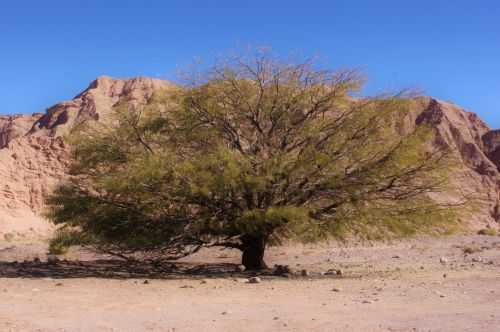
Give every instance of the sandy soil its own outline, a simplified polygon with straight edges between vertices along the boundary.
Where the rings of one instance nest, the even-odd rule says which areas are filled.
[[[340,248],[335,245],[282,247],[269,250],[267,261],[271,264],[287,264],[298,270],[307,269],[311,276],[290,278],[263,276],[260,284],[245,283],[250,274],[230,272],[238,261],[238,253],[231,251],[204,251],[184,261],[190,272],[160,273],[140,268],[133,271],[111,261],[96,261],[92,255],[78,251],[67,254],[70,259],[82,259],[86,262],[61,262],[54,265],[43,264],[46,247],[42,244],[0,243],[0,331],[264,331],[500,331],[500,237],[476,236],[457,236],[443,239],[423,238],[390,244],[359,245]],[[333,269],[342,269],[342,276],[322,276],[321,272]],[[43,263],[11,263],[15,260],[31,259],[38,255]],[[196,270],[196,262],[212,263]]]

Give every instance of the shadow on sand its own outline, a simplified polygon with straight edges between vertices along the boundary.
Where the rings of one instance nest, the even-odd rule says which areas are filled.
[[[188,278],[197,279],[207,277],[247,277],[256,274],[251,272],[235,272],[237,265],[225,263],[213,264],[163,263],[157,263],[129,262],[121,260],[105,259],[107,260],[79,261],[67,261],[65,260],[54,262],[27,261],[23,262],[0,262],[0,278],[106,278],[115,279],[138,278],[163,279],[184,279]],[[262,275],[266,273],[258,273]]]

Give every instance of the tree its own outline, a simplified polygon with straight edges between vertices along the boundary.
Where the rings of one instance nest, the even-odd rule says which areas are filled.
[[[266,247],[288,240],[317,241],[331,237],[362,236],[371,238],[410,234],[435,227],[450,218],[450,211],[429,198],[429,194],[438,190],[444,185],[447,150],[426,144],[434,137],[433,129],[423,126],[416,128],[406,125],[414,100],[403,95],[356,99],[351,96],[361,88],[363,80],[355,70],[334,71],[317,68],[313,62],[287,64],[267,53],[258,53],[253,56],[236,56],[217,63],[193,82],[157,94],[144,106],[119,105],[115,108],[113,120],[83,124],[71,138],[73,161],[70,180],[58,187],[48,199],[49,217],[56,223],[77,231],[80,237],[102,250],[126,256],[138,252],[174,260],[208,246],[235,248],[242,250],[242,263],[248,269],[265,269],[264,255]]]

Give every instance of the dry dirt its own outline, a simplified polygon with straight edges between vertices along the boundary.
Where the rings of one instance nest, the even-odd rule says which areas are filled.
[[[269,331],[500,331],[500,236],[456,236],[445,238],[422,238],[389,244],[353,245],[341,248],[336,244],[316,246],[299,246],[275,248],[268,251],[268,264],[287,264],[297,270],[308,269],[310,277],[289,277],[263,276],[260,284],[245,283],[250,274],[230,272],[238,261],[238,252],[213,250],[202,252],[186,260],[179,271],[149,270],[143,266],[130,269],[126,265],[79,251],[68,254],[68,261],[51,265],[44,263],[46,246],[39,243],[0,243],[0,331]],[[342,269],[342,276],[321,276],[327,269]],[[37,255],[42,263],[32,262]]]

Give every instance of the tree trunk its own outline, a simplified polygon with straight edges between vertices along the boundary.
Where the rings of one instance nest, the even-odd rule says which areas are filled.
[[[262,237],[246,235],[241,238],[243,246],[242,247],[243,254],[242,257],[242,265],[244,265],[247,270],[258,270],[267,269],[267,265],[265,264],[264,257],[266,242],[264,238]]]

